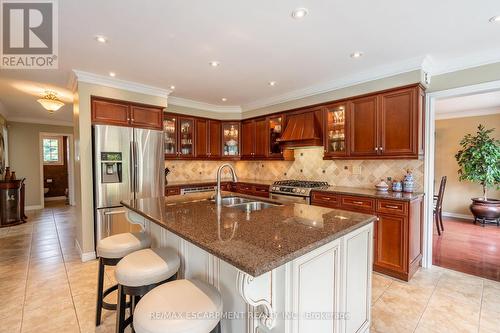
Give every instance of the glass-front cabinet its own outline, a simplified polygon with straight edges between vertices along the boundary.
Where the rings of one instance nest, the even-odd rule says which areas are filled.
[[[194,156],[194,118],[184,117],[168,114],[164,114],[163,123],[165,158],[192,157]]]
[[[281,137],[283,129],[283,115],[274,116],[268,117],[269,141],[268,139],[269,145],[269,151],[268,153],[270,157],[282,158],[282,148],[278,140]]]
[[[348,126],[348,112],[346,103],[341,103],[335,104],[326,107],[325,112],[325,132],[324,130],[325,157],[345,156],[347,153],[347,145],[346,141]]]
[[[240,153],[240,124],[237,122],[222,122],[222,140],[223,158],[234,158],[239,157]]]

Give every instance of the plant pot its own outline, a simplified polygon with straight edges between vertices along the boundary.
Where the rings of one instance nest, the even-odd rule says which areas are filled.
[[[500,200],[496,199],[488,198],[486,201],[482,198],[472,198],[472,204],[470,205],[470,209],[472,213],[476,219],[485,220],[496,220],[500,218]]]

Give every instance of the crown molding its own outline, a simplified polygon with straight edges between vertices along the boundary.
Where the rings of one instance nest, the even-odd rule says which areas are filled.
[[[425,57],[418,57],[400,62],[376,67],[372,70],[361,72],[338,79],[301,89],[296,90],[283,94],[259,100],[243,105],[242,108],[244,112],[282,103],[312,96],[372,81],[417,70],[422,70],[422,64]]]
[[[436,120],[440,120],[449,119],[469,117],[482,116],[490,115],[495,114],[499,114],[500,116],[500,107],[492,107],[494,108],[478,109],[462,110],[458,111],[442,113],[436,112],[435,117]]]
[[[0,115],[4,117],[5,118],[7,118],[8,114],[8,113],[3,103],[0,100]]]
[[[452,58],[446,59],[440,62],[434,60],[430,57],[426,57],[429,61],[431,65],[430,67],[430,71],[434,76],[468,69],[482,66],[496,63],[500,63],[500,48],[496,48],[483,52],[479,52],[459,57]]]
[[[139,83],[128,81],[118,79],[83,71],[77,70],[72,70],[73,74],[68,85],[74,91],[78,82],[82,82],[104,86],[148,95],[167,98],[172,91],[173,90],[160,88]]]
[[[37,118],[15,117],[7,117],[7,122],[12,122],[29,123],[33,124],[50,125],[60,126],[73,127],[73,122],[67,121],[57,120],[53,120],[41,118]]]
[[[202,102],[192,100],[173,96],[169,96],[168,100],[168,104],[180,106],[193,108],[202,110],[223,113],[241,113],[242,109],[239,105],[229,106],[223,106]]]

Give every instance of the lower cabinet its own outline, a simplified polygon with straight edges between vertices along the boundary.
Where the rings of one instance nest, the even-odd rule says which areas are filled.
[[[221,183],[221,189],[224,191],[229,191],[244,194],[256,196],[265,198],[269,198],[269,185],[263,184],[246,183],[240,182],[234,183],[227,181]],[[183,185],[179,185],[171,186],[167,185],[165,189],[165,196],[169,196],[180,195],[182,188],[192,187],[211,186],[216,186],[216,183],[208,183],[204,182],[206,183]]]
[[[423,201],[421,197],[406,201],[400,200],[381,199],[363,196],[339,194],[334,192],[313,191],[311,204],[330,208],[334,208],[376,215],[378,219],[374,226],[374,256],[373,269],[378,272],[404,280],[409,281],[420,265],[422,256],[423,222]]]

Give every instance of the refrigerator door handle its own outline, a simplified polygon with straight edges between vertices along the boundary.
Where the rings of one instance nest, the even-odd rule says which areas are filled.
[[[139,169],[138,160],[138,145],[136,141],[133,142],[134,148],[134,192],[136,192],[136,194],[139,190],[139,172],[138,167]]]
[[[125,214],[128,212],[124,211],[110,211],[108,212],[104,212],[105,217],[106,216],[113,215],[121,214]]]
[[[129,162],[130,182],[130,190],[135,197],[135,190],[135,169],[134,146],[134,141],[130,142],[130,155]]]

